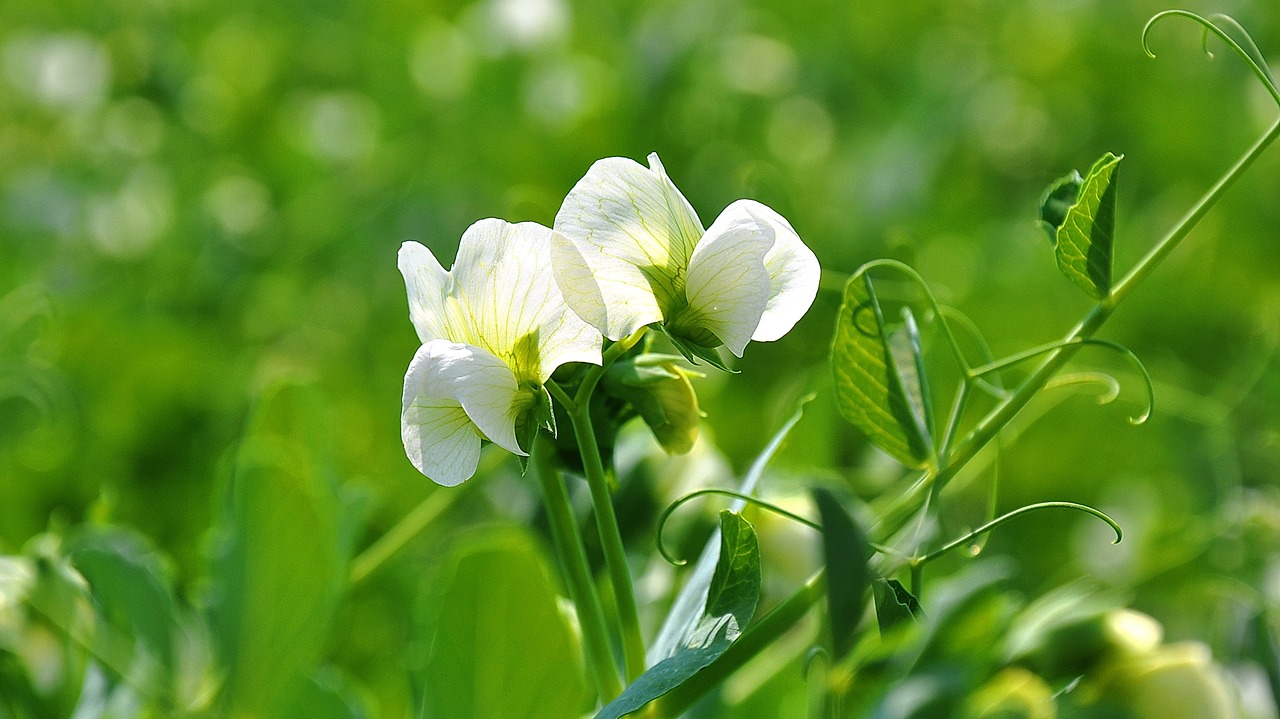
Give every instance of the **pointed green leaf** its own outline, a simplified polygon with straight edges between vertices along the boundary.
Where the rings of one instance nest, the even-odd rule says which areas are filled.
[[[761,590],[761,573],[758,541],[751,525],[737,513],[725,509],[721,514],[721,545],[719,559],[712,580],[701,620],[683,639],[675,654],[654,665],[627,687],[623,694],[601,710],[595,719],[616,719],[637,710],[687,681],[725,652],[743,631],[754,614]]]
[[[348,544],[341,503],[328,458],[331,446],[323,404],[313,392],[299,385],[282,385],[268,392],[252,418],[227,493],[228,506],[220,526],[211,569],[211,584],[207,599],[211,624],[226,674],[222,695],[232,715],[280,716],[304,689],[307,677],[320,658],[332,616],[345,581]]]
[[[919,468],[926,466],[932,455],[932,441],[928,432],[927,408],[919,355],[918,338],[908,329],[889,331],[869,275],[861,273],[853,276],[846,284],[844,298],[838,317],[832,349],[832,363],[835,379],[837,405],[842,415],[857,427],[880,448],[908,467]]]
[[[869,540],[853,518],[831,491],[819,487],[812,492],[822,521],[823,551],[827,577],[827,596],[829,621],[832,635],[835,662],[839,662],[853,647],[855,630],[863,614],[865,596],[871,577],[868,561],[871,551]]]
[[[1074,200],[1056,225],[1055,240],[1057,262],[1060,270],[1073,282],[1094,298],[1101,299],[1109,294],[1112,282],[1113,238],[1115,217],[1116,171],[1123,156],[1105,153],[1078,184],[1069,176],[1052,186],[1042,202],[1041,211],[1042,222],[1053,224],[1059,217],[1058,213],[1072,186],[1078,188]]]
[[[501,717],[505,719],[558,719],[581,715],[587,690],[579,646],[567,616],[561,609],[543,554],[529,536],[516,528],[495,530],[488,527],[465,537],[430,576],[419,615],[423,636],[419,639],[426,653],[420,677],[423,692],[420,716],[426,719],[462,717]]]
[[[877,618],[881,633],[885,634],[904,621],[918,621],[923,614],[919,601],[896,579],[885,580],[878,577],[873,584],[873,591],[876,608]]]
[[[904,307],[902,313],[904,325],[888,334],[887,343],[898,383],[903,393],[917,435],[923,438],[926,447],[930,444],[933,431],[932,407],[919,332],[910,308]]]

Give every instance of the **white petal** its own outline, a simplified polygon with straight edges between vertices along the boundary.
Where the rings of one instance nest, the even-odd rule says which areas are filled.
[[[750,200],[740,200],[732,204],[730,208],[740,205],[755,218],[759,224],[770,226],[774,233],[774,245],[765,258],[765,266],[771,277],[770,296],[763,315],[752,337],[755,341],[774,341],[785,335],[807,311],[815,299],[819,286],[821,270],[816,256],[803,242],[787,220],[767,206]]]
[[[409,241],[402,244],[398,254],[398,267],[405,280],[411,319],[421,342],[449,336],[444,299],[450,288],[450,277],[428,248],[416,242]]]
[[[703,230],[696,213],[667,176],[655,154],[650,156],[651,170],[627,158],[608,158],[597,161],[570,191],[555,219],[555,230],[564,237],[553,240],[553,269],[568,304],[576,313],[611,339],[621,339],[647,324],[660,321],[681,287],[679,279]]]
[[[430,407],[441,406],[441,400],[451,400],[457,403],[485,437],[507,450],[520,455],[527,454],[519,446],[515,436],[515,422],[518,414],[523,408],[520,401],[519,388],[512,370],[500,359],[482,348],[443,340],[432,340],[419,348],[406,373],[402,409],[402,416],[415,406]]]
[[[402,413],[402,439],[406,453],[414,467],[435,482],[444,486],[456,486],[475,474],[481,451],[481,440],[472,421],[456,400],[420,398],[417,402],[406,407]]]
[[[552,229],[533,223],[512,224],[498,219],[486,219],[473,224],[462,236],[453,274],[463,324],[469,325],[465,336],[458,338],[484,348],[507,362],[519,379],[544,382],[560,364],[576,361],[601,364],[601,334],[572,312],[566,304],[551,272]]]
[[[719,216],[696,247],[690,262],[687,286],[689,308],[700,324],[714,333],[739,358],[756,329],[767,304],[770,291],[770,278],[764,263],[765,257],[774,244],[774,230],[771,225],[761,223],[739,203],[733,203]]]

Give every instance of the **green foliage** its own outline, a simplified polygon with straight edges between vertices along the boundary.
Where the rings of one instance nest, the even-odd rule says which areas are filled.
[[[886,320],[869,272],[854,275],[846,284],[831,351],[837,404],[842,415],[862,431],[883,450],[910,468],[925,467],[932,457],[931,421],[922,371],[918,334],[908,313],[903,327],[891,327]]]
[[[465,534],[429,577],[419,609],[424,655],[416,676],[422,685],[420,718],[427,719],[455,717],[510,717],[514,719],[557,719],[582,713],[586,692],[579,643],[561,607],[540,549],[524,532],[479,530]]]
[[[839,500],[827,488],[814,489],[814,497],[822,522],[822,541],[824,565],[827,573],[827,613],[831,631],[835,661],[842,659],[853,646],[854,632],[861,620],[865,604],[865,596],[873,575],[866,562],[872,551],[865,534]]]
[[[751,525],[736,512],[725,510],[720,513],[720,553],[699,622],[682,639],[674,654],[652,666],[626,689],[623,694],[598,713],[595,719],[616,719],[633,712],[696,677],[699,672],[725,653],[747,626],[755,612],[761,589],[760,549],[755,532]]]
[[[872,587],[878,624],[882,634],[888,633],[907,620],[919,620],[923,611],[918,600],[896,579],[875,578]]]
[[[114,669],[128,672],[134,683],[164,706],[178,706],[181,668],[177,655],[184,647],[183,634],[194,630],[186,626],[174,594],[170,574],[146,539],[127,529],[107,526],[91,526],[76,534],[66,548],[69,558],[88,583],[98,614],[103,621],[94,643],[101,652],[119,663]]]
[[[210,569],[210,588],[206,596],[210,621],[227,674],[223,689],[224,702],[231,713],[269,715],[284,712],[305,689],[307,678],[321,657],[327,632],[346,580],[348,548],[343,529],[343,508],[328,459],[330,446],[324,408],[314,392],[297,385],[283,385],[268,392],[252,419],[227,490],[227,503]]]
[[[1175,21],[1148,27],[1159,62],[1143,59],[1134,42],[1146,2],[969,4],[940,13],[938,4],[541,2],[545,15],[511,13],[517,2],[251,4],[97,3],[55,0],[0,6],[0,556],[0,714],[11,717],[227,715],[233,708],[273,716],[411,716],[418,708],[409,686],[425,681],[413,659],[426,638],[407,618],[443,536],[467,522],[543,528],[535,487],[495,452],[484,455],[475,488],[401,541],[397,555],[353,589],[344,586],[346,552],[374,543],[425,498],[424,482],[405,461],[394,427],[403,363],[415,347],[393,258],[402,238],[421,238],[443,259],[468,223],[486,215],[550,223],[566,190],[596,158],[659,151],[697,208],[750,196],[779,209],[823,260],[824,285],[811,312],[783,342],[751,344],[733,376],[696,381],[704,438],[675,464],[618,441],[619,507],[633,568],[652,555],[649,518],[687,486],[749,464],[794,396],[815,389],[820,397],[771,466],[765,494],[804,497],[816,477],[859,495],[876,522],[917,478],[866,449],[868,439],[907,466],[929,469],[931,450],[957,445],[932,426],[928,386],[949,387],[950,371],[919,359],[940,338],[934,308],[914,305],[920,338],[908,332],[899,285],[879,280],[837,311],[843,276],[874,257],[896,257],[918,268],[941,298],[979,321],[995,349],[1037,346],[1073,321],[1073,288],[1059,282],[1026,220],[1042,184],[1082,152],[1121,141],[1132,164],[1125,215],[1135,257],[1271,118],[1266,94],[1248,95],[1235,60],[1203,62],[1197,28]],[[970,611],[945,612],[955,566],[987,566],[954,552],[934,565],[918,596],[929,612],[909,624],[895,557],[875,557],[877,618],[896,610],[906,631],[857,633],[850,716],[942,716],[970,705],[959,695],[993,683],[1009,607],[1082,574],[1158,616],[1173,635],[1205,638],[1218,656],[1245,667],[1266,651],[1241,646],[1239,617],[1262,614],[1280,525],[1275,303],[1259,290],[1276,282],[1274,158],[1266,155],[1196,229],[1195,242],[1105,328],[1150,365],[1163,409],[1141,430],[1115,425],[1069,390],[1098,375],[1066,371],[1003,431],[998,504],[985,513],[986,453],[937,497],[937,523],[922,522],[922,553],[1007,508],[1059,496],[1112,508],[1136,539],[1114,553],[1084,524],[1057,517],[1002,526],[983,554],[1012,556],[1018,567]],[[1094,298],[1115,297],[1111,265],[1116,166],[1090,190],[1085,177],[1058,186],[1044,211],[1054,239],[1070,224],[1068,276]],[[804,715],[803,648],[782,641],[690,715],[756,719]],[[334,416],[338,430],[313,441],[305,421],[254,428],[238,450],[252,397],[275,377],[311,379],[327,398],[295,413]],[[761,522],[766,608],[780,604],[819,560],[808,528],[772,536]],[[1234,4],[1258,44],[1218,17],[1205,46],[1219,56],[1236,41],[1271,99],[1278,97],[1260,48],[1277,47],[1276,16],[1263,2]],[[647,637],[676,593],[675,617],[701,618],[719,536],[691,595],[654,572],[641,588]],[[966,431],[1030,365],[1001,365],[956,416]],[[374,513],[363,530],[333,485],[367,487]],[[838,311],[847,355],[833,395],[826,351]],[[1124,716],[1124,707],[1083,706],[1072,692],[1060,696],[1059,717]],[[614,428],[604,417],[595,423],[612,466]],[[871,357],[875,382],[854,375],[849,363]],[[951,634],[962,646],[916,660]],[[1074,659],[1061,643],[1047,642],[1049,659]],[[878,541],[894,527],[867,524]],[[587,698],[564,715],[591,713]],[[983,342],[960,335],[966,353]]]
[[[1083,179],[1074,171],[1051,185],[1040,200],[1040,220],[1054,242],[1058,268],[1075,284],[1096,299],[1103,299],[1110,293],[1112,281],[1113,243],[1115,219],[1116,187],[1116,171],[1123,156],[1106,153],[1095,162]]]

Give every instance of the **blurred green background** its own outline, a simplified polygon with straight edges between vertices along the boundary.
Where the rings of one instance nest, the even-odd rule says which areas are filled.
[[[1104,0],[785,2],[557,0],[243,2],[54,0],[0,5],[0,553],[16,553],[35,535],[95,519],[137,528],[170,560],[180,595],[195,600],[223,482],[256,397],[280,378],[316,384],[335,428],[331,447],[339,483],[363,496],[360,550],[436,489],[405,460],[397,431],[401,377],[416,347],[394,254],[403,239],[421,240],[449,266],[462,230],[483,216],[551,223],[563,195],[598,157],[657,153],[707,225],[734,198],[758,198],[787,217],[830,272],[847,273],[874,257],[896,257],[917,266],[944,302],[968,312],[1000,355],[1057,338],[1088,309],[1087,300],[1059,274],[1034,215],[1039,194],[1051,180],[1110,151],[1122,153],[1116,267],[1126,269],[1273,120],[1277,110],[1240,61],[1221,49],[1207,62],[1196,27],[1173,20],[1152,32],[1156,61],[1143,55],[1138,33],[1164,2]],[[1126,387],[1115,405],[1054,393],[1035,406],[1002,460],[1001,507],[1059,498],[1100,504],[1124,524],[1130,538],[1114,549],[1094,526],[1070,517],[1012,524],[987,549],[1015,557],[1013,585],[1031,594],[1081,575],[1123,590],[1176,636],[1205,638],[1230,662],[1249,591],[1280,601],[1280,501],[1275,482],[1280,465],[1280,150],[1264,156],[1167,264],[1102,332],[1143,357],[1157,385],[1157,414],[1145,427],[1127,425],[1143,395],[1122,361],[1085,353],[1077,362],[1116,373]],[[821,393],[780,460],[779,493],[817,477],[846,481],[868,498],[896,474],[832,409],[825,360],[839,293],[823,291],[808,316],[780,343],[751,345],[736,374],[700,383],[708,433],[740,472],[808,389]],[[492,456],[497,468],[378,582],[347,597],[327,656],[367,686],[376,715],[395,715],[404,669],[393,661],[416,572],[463,523],[527,517],[537,497],[509,457]],[[1280,58],[1280,15],[1270,1],[1193,2],[1190,10],[1232,13],[1274,58]],[[955,496],[954,526],[975,523],[978,490]]]

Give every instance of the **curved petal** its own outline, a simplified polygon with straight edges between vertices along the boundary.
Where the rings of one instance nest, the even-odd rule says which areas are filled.
[[[690,262],[687,284],[689,310],[697,323],[714,333],[739,358],[756,329],[769,299],[770,278],[765,266],[765,257],[774,244],[774,228],[769,224],[759,222],[756,217],[739,203],[733,203],[719,216],[696,247]]]
[[[520,455],[526,455],[517,442],[514,427],[518,413],[524,408],[515,376],[505,362],[482,348],[471,345],[441,340],[432,340],[421,346],[415,355],[406,374],[402,404],[404,417],[414,407],[428,408],[441,406],[443,400],[450,400],[460,406],[475,427],[487,438],[507,450]]]
[[[570,308],[611,339],[621,339],[645,325],[662,320],[665,311],[682,292],[681,276],[704,229],[696,214],[666,174],[655,153],[648,169],[627,158],[605,158],[594,163],[583,178],[571,189],[555,219],[555,230],[565,238],[553,241],[553,270]]]
[[[410,311],[410,317],[421,342],[449,337],[449,329],[444,300],[450,289],[450,277],[429,249],[417,242],[407,241],[402,244],[398,254],[398,267],[405,281]]]
[[[803,242],[787,220],[766,205],[750,200],[738,200],[725,210],[739,207],[750,214],[759,225],[770,227],[774,235],[774,244],[765,258],[765,266],[771,278],[770,295],[760,322],[752,336],[755,341],[774,341],[785,335],[810,308],[818,292],[821,270],[816,256]]]
[[[545,381],[560,364],[576,361],[601,364],[601,334],[569,310],[551,272],[552,229],[533,223],[512,224],[498,219],[484,219],[470,226],[462,237],[453,273],[459,303],[464,319],[459,323],[469,325],[465,337],[458,338],[484,348],[507,362],[519,380]]]
[[[401,420],[402,439],[406,454],[415,468],[438,484],[445,486],[456,486],[475,474],[481,451],[481,441],[474,424],[456,400],[421,398],[403,409]]]

